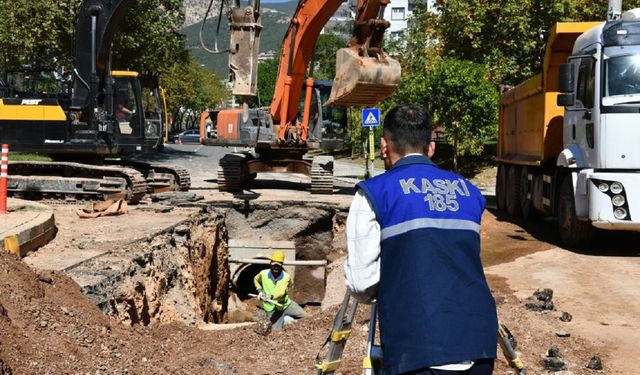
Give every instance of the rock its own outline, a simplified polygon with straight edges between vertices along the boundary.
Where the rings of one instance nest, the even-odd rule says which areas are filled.
[[[560,316],[560,320],[564,322],[568,322],[572,321],[572,315],[567,312],[563,312],[561,318]]]
[[[189,226],[185,225],[178,225],[174,230],[174,231],[177,235],[181,235],[181,236],[185,235],[189,233]]]
[[[556,336],[564,338],[565,337],[570,337],[570,333],[569,333],[565,331],[557,331],[556,334]]]
[[[255,318],[256,324],[254,327],[254,332],[262,336],[266,336],[270,334],[272,329],[272,325],[265,311],[260,310],[257,313]]]
[[[599,356],[595,355],[590,360],[587,366],[588,369],[597,370],[603,370],[603,367],[602,362]]]
[[[526,308],[532,311],[539,311],[537,312],[546,311],[551,311],[554,309],[554,305],[552,301],[553,295],[553,290],[548,288],[539,289],[534,292],[533,296],[527,299]]]
[[[155,208],[154,212],[157,213],[167,213],[173,210],[173,207],[169,206],[164,206],[156,208]]]
[[[551,301],[553,297],[553,290],[549,288],[545,288],[543,289],[539,289],[534,292],[534,296],[537,300],[542,301]]]
[[[541,312],[546,311],[551,311],[554,309],[554,305],[552,301],[533,301],[535,302],[530,302],[525,304],[526,308],[530,310],[531,311]]]
[[[562,358],[562,356],[561,352],[559,348],[555,346],[553,346],[549,348],[547,352],[547,357],[551,357]]]
[[[7,311],[1,303],[0,304],[0,317],[8,317],[8,313]]]
[[[154,202],[159,202],[161,201],[168,204],[176,205],[177,203],[196,202],[204,199],[204,196],[193,194],[195,193],[183,192],[164,192],[162,193],[152,194],[150,199]]]
[[[46,320],[42,320],[41,322],[40,320],[40,327],[44,328],[47,327],[48,323]]]
[[[564,369],[565,369],[565,365],[564,361],[560,358],[556,357],[548,357],[550,358],[545,358],[543,361],[543,366],[545,370],[554,371],[560,371]]]
[[[50,284],[54,283],[53,282],[52,278],[44,275],[38,275],[38,280],[45,283]]]

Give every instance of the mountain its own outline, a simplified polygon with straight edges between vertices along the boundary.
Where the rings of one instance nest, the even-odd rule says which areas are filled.
[[[210,0],[183,0],[183,4],[185,8],[185,27],[189,26],[202,21],[208,6],[209,6]],[[211,8],[211,14],[217,14],[221,0],[213,0],[214,3]]]
[[[200,45],[199,34],[200,26],[210,0],[184,0],[186,11],[196,22],[184,28],[181,33],[185,35],[190,52],[203,66],[212,71],[222,78],[228,74],[227,69],[228,58],[226,53],[216,54],[211,54],[202,49]],[[263,28],[260,35],[260,52],[277,52],[280,48],[291,18],[297,6],[297,1],[281,3],[261,3],[261,20]],[[213,6],[203,32],[205,43],[208,49],[213,49],[217,19],[219,3]],[[218,41],[218,49],[223,50],[228,49],[228,27],[227,18],[223,14]],[[201,9],[199,19],[195,18],[197,12]]]

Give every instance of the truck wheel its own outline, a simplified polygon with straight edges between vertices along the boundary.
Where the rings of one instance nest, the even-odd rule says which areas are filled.
[[[521,213],[524,218],[534,218],[536,215],[536,211],[532,203],[532,199],[527,197],[527,195],[529,188],[528,173],[529,175],[530,170],[527,166],[521,167],[520,180],[520,197]]]
[[[520,176],[521,172],[521,166],[511,166],[508,171],[506,181],[506,210],[509,215],[517,217],[517,216],[521,216],[522,212],[521,202],[520,202],[522,193],[521,192],[522,189]]]
[[[506,207],[506,191],[507,183],[506,179],[508,170],[509,169],[508,165],[500,163],[498,167],[495,190],[496,190],[496,200],[498,210],[504,211]]]
[[[593,228],[589,221],[581,221],[577,219],[572,179],[571,175],[567,175],[563,180],[560,190],[558,206],[558,224],[562,242],[569,246],[576,247],[587,245],[591,240],[593,233]]]

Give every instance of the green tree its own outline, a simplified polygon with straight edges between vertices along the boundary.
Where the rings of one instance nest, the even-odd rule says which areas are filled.
[[[258,67],[258,90],[260,97],[260,106],[268,106],[270,105],[274,95],[275,86],[279,67],[279,60],[277,57],[273,57],[260,63]],[[278,52],[275,56],[280,56]]]
[[[477,155],[482,152],[484,142],[489,138],[495,135],[498,116],[497,112],[499,96],[496,87],[487,80],[488,70],[482,65],[467,61],[445,58],[440,61],[430,74],[427,81],[429,99],[427,105],[434,117],[434,125],[444,127],[446,140],[452,144],[454,153],[453,169],[457,170],[459,157],[465,155]]]
[[[489,70],[491,80],[496,83],[516,84],[540,71],[546,43],[547,33],[557,21],[596,21],[606,19],[607,1],[583,0],[497,0],[493,1],[477,0],[436,0],[434,4],[439,13],[433,19],[432,27],[435,31],[444,56],[473,61],[485,65]],[[624,8],[629,9],[640,6],[640,0],[624,2]]]
[[[338,49],[343,48],[347,46],[347,42],[334,34],[323,34],[319,36],[316,44],[314,56],[314,78],[317,80],[333,80],[336,73],[336,54]]]
[[[28,63],[40,66],[62,67],[70,65],[73,52],[73,45],[75,18],[81,4],[81,0],[0,0],[0,58],[6,67],[18,67]],[[187,62],[188,53],[182,37],[178,34],[184,20],[184,9],[180,0],[139,0],[132,5],[116,33],[113,44],[113,69],[150,70],[160,71],[178,61]]]
[[[113,40],[113,67],[121,69],[157,71],[162,71],[176,63],[187,63],[189,56],[184,37],[179,32],[183,26],[185,17],[184,8],[181,0],[138,0],[130,8]]]
[[[199,113],[209,108],[212,108],[229,98],[229,93],[223,84],[219,81],[215,75],[199,65],[195,59],[190,59],[186,64],[180,63],[176,63],[169,68],[165,73],[161,75],[161,84],[166,88],[167,104],[167,111],[173,114],[174,121],[179,120],[179,115],[181,110],[188,110],[199,115]]]
[[[17,0],[0,0],[0,62],[6,67],[17,67],[27,64],[46,66],[65,65],[69,63],[71,54],[73,29],[73,16],[78,0],[45,1]]]

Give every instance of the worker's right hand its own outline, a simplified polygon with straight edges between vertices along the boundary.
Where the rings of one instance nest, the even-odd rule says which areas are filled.
[[[264,293],[262,289],[258,289],[258,299],[265,300],[268,296]]]

